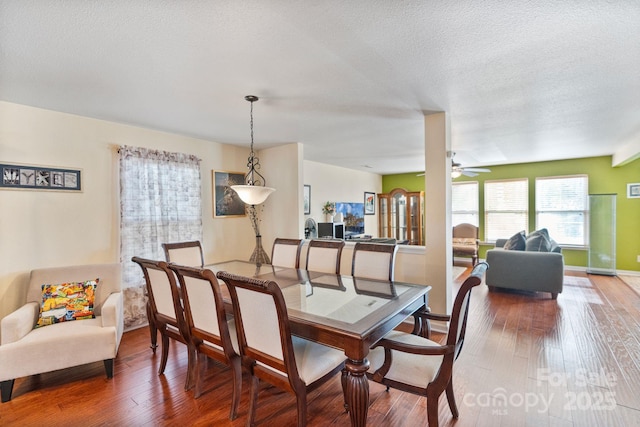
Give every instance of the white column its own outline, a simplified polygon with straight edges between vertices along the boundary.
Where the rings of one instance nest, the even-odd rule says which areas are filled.
[[[446,113],[440,112],[425,115],[425,229],[426,283],[432,287],[429,297],[429,305],[434,313],[450,313],[453,301],[452,292],[452,264],[453,260],[452,249],[451,204],[451,169],[449,127],[449,122]]]

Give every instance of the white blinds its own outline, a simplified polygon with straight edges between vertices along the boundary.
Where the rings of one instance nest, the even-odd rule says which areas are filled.
[[[586,245],[586,229],[588,209],[588,175],[583,175],[571,176],[536,178],[536,228],[547,228],[551,237],[559,243],[569,245]]]
[[[479,227],[479,186],[477,181],[470,181],[466,182],[452,183],[452,225],[454,226],[463,223],[469,223]]]
[[[508,238],[520,231],[528,229],[528,179],[524,179],[493,181],[485,181],[485,241],[494,241],[500,238]]]

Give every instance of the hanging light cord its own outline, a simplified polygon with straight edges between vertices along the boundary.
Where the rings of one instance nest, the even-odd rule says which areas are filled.
[[[259,99],[257,96],[248,95],[244,98],[251,103],[250,114],[250,121],[251,139],[250,152],[247,166],[249,170],[245,178],[246,185],[261,185],[266,186],[266,179],[258,171],[260,168],[260,161],[254,152],[254,132],[253,109],[253,103]],[[256,174],[259,178],[254,178]]]

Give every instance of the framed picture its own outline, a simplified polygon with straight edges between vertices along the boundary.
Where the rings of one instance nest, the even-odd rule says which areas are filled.
[[[304,214],[306,215],[310,214],[310,195],[311,189],[310,185],[304,185],[303,201],[304,209]]]
[[[70,191],[80,192],[82,189],[81,170],[77,169],[69,169],[40,166],[13,164],[0,164],[0,172],[2,176],[0,183],[0,189],[20,189]]]
[[[364,195],[364,214],[367,215],[374,215],[375,213],[375,193],[369,192],[365,192]]]
[[[630,183],[632,184],[627,184],[627,198],[640,198],[640,183]]]
[[[240,185],[244,184],[244,174],[239,172],[217,171],[212,171],[213,207],[214,218],[222,218],[246,216],[245,205],[234,190],[230,188],[233,185]]]

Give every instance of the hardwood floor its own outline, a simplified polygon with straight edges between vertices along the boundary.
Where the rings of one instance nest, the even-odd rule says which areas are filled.
[[[554,302],[549,296],[501,292],[489,293],[486,286],[480,286],[473,291],[465,346],[454,368],[454,385],[460,416],[456,422],[452,417],[444,396],[440,399],[440,426],[640,426],[640,297],[616,277],[592,276],[577,272],[567,272],[563,293]],[[186,348],[173,342],[165,375],[157,376],[160,354],[153,355],[149,347],[148,329],[144,328],[125,333],[116,362],[114,379],[107,380],[101,363],[16,380],[12,401],[0,405],[0,426],[21,426],[184,426],[191,425],[241,426],[246,423],[248,383],[245,379],[239,417],[232,422],[227,419],[231,400],[230,373],[226,368],[211,362],[207,392],[197,399],[183,389],[187,363]],[[370,383],[371,399],[367,425],[376,426],[426,425],[426,399]],[[342,408],[342,392],[339,375],[309,396],[309,426],[349,425],[349,418]],[[273,387],[264,387],[260,393],[257,421],[262,426],[290,426],[296,421],[294,397]],[[434,340],[442,339],[442,335],[434,333]]]

